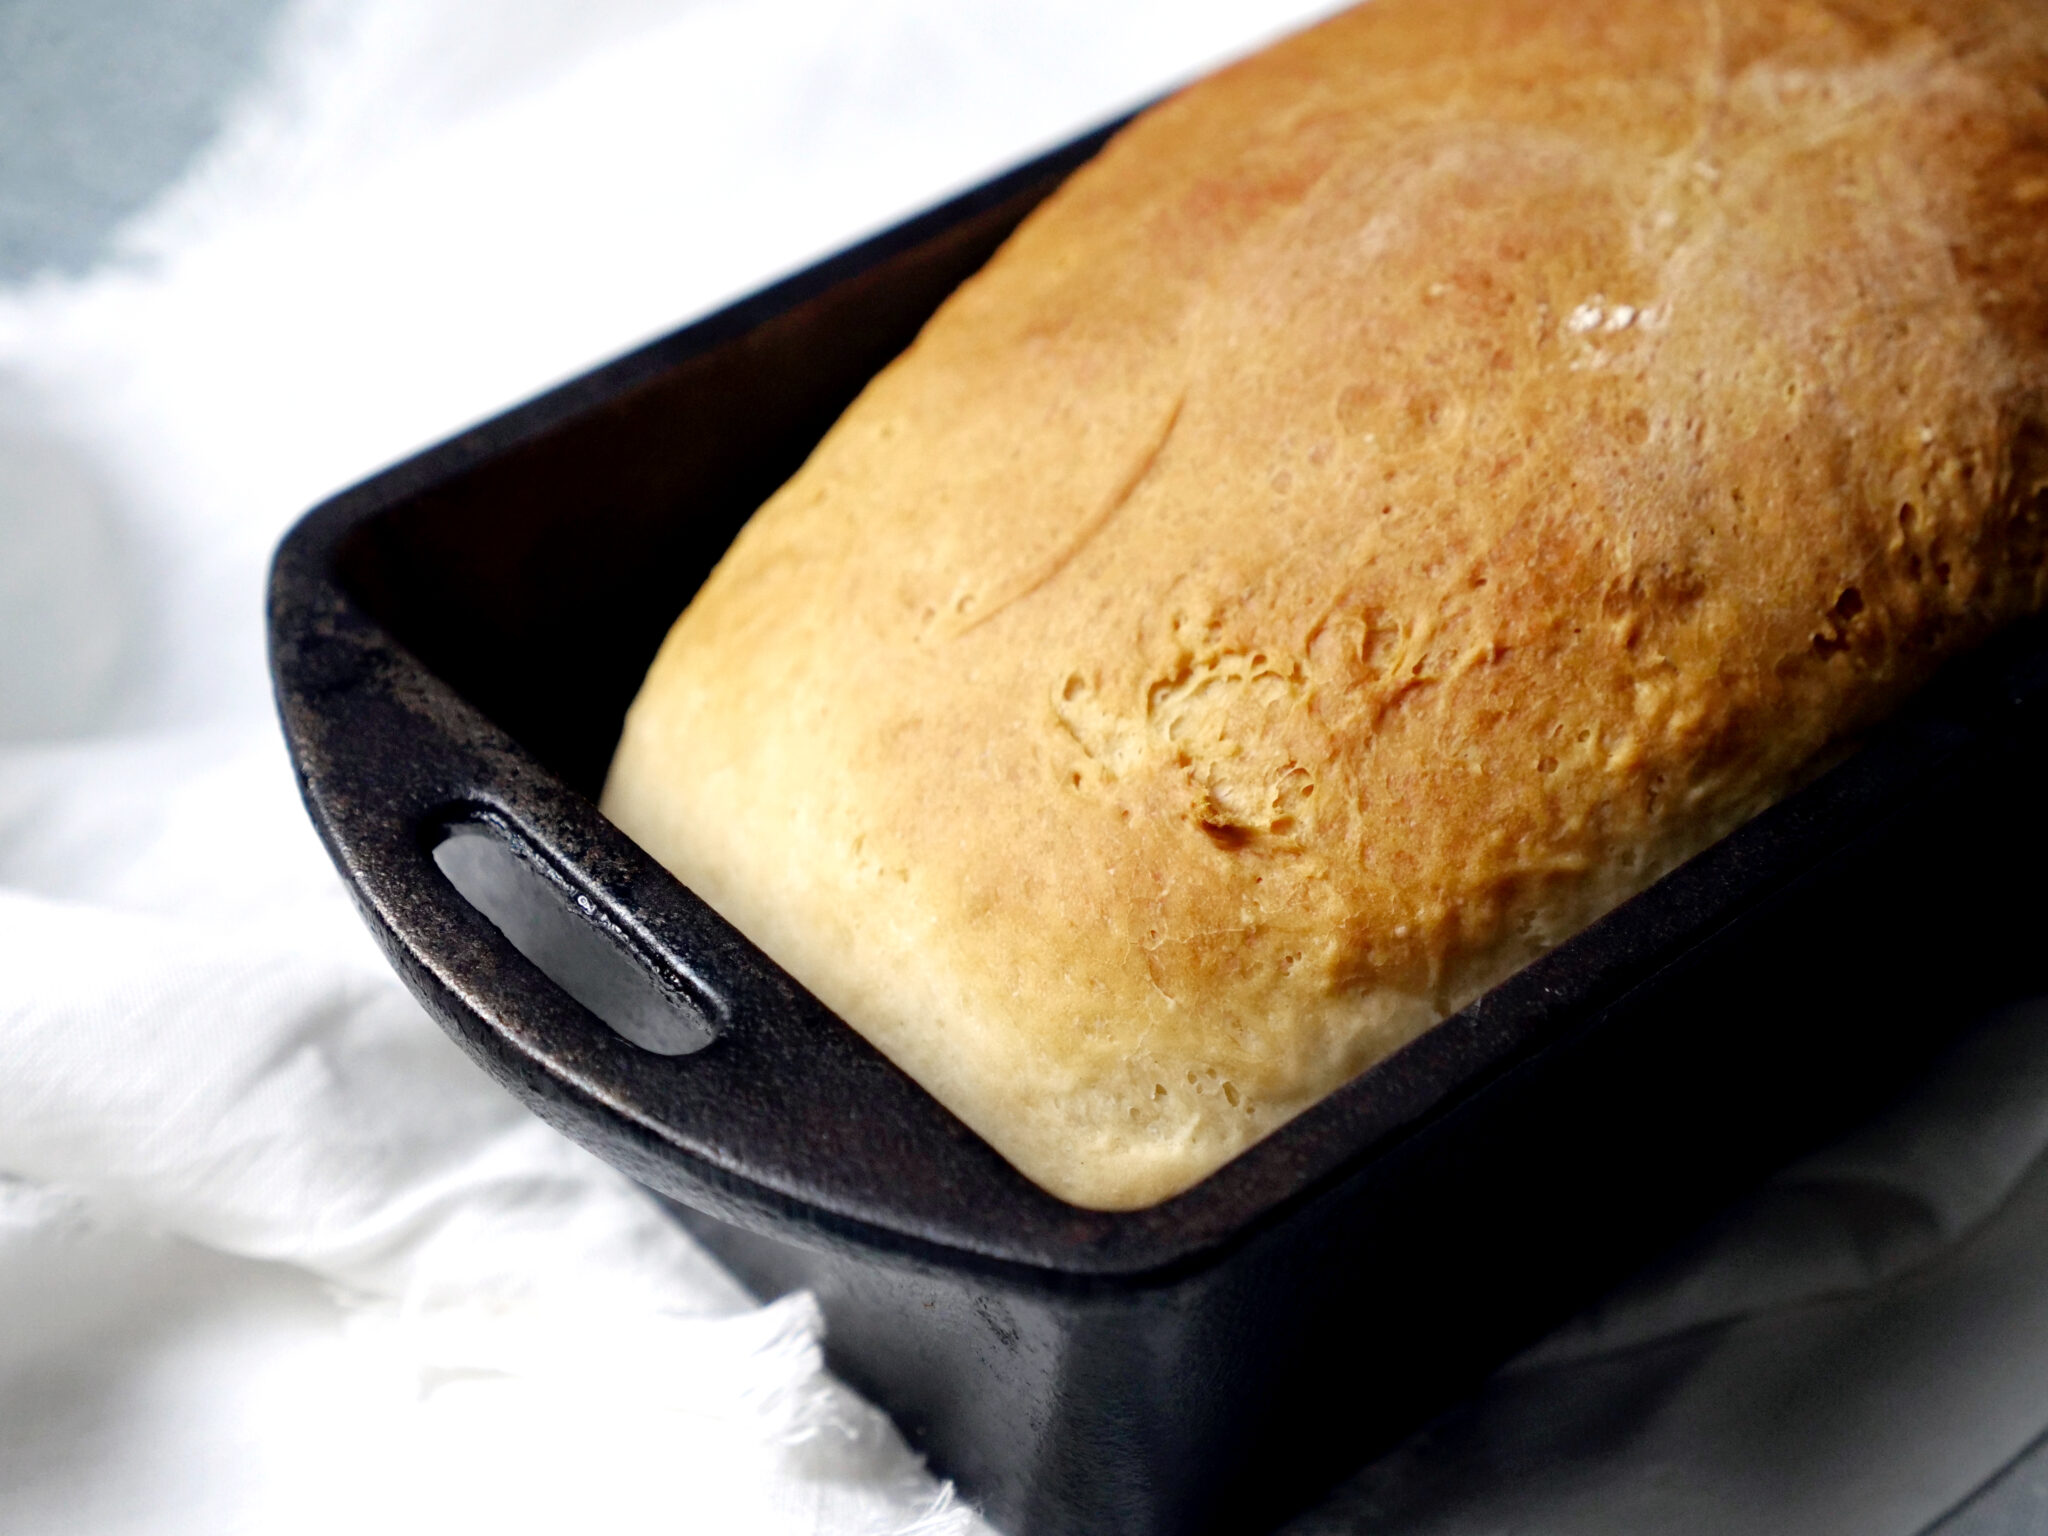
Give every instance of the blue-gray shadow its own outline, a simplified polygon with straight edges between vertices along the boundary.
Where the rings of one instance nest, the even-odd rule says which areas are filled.
[[[94,264],[120,226],[170,183],[217,132],[225,106],[258,71],[283,0],[0,0],[0,282],[14,282],[43,272],[76,273]]]

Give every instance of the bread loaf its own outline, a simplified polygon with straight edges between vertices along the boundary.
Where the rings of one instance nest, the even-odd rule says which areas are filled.
[[[672,631],[630,713],[603,802],[608,815],[1036,1181],[1081,1206],[1135,1208],[1171,1196],[1754,813],[1959,652],[2048,595],[2048,6],[1964,0],[1375,0],[1189,89],[1136,122],[1042,207],[867,391],[746,529]]]

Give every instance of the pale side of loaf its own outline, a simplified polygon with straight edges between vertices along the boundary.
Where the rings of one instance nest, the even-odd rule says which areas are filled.
[[[603,805],[610,816],[1033,1179],[1086,1207],[1136,1208],[1177,1192],[1765,805],[1954,654],[2044,601],[2048,465],[2048,5],[1874,0],[1377,0],[1186,91],[1124,132],[963,287],[747,528],[669,636],[629,717]]]

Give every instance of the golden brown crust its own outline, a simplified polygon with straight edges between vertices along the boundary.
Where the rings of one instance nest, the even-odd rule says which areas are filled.
[[[1077,1204],[1132,1208],[1171,1195],[1777,796],[1828,746],[1892,706],[1942,659],[2043,600],[2048,228],[2048,7],[1973,3],[1376,0],[1185,92],[1123,133],[956,295],[750,525],[669,637],[630,716],[604,804],[609,814],[1036,1180]]]

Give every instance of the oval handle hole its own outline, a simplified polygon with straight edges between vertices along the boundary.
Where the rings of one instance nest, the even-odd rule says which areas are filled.
[[[668,978],[608,925],[591,899],[517,849],[503,832],[484,823],[455,823],[432,851],[434,861],[458,892],[507,937],[515,948],[568,994],[630,1043],[655,1054],[684,1055],[704,1048],[716,1038],[721,1013],[713,1000],[693,997],[680,978]]]

